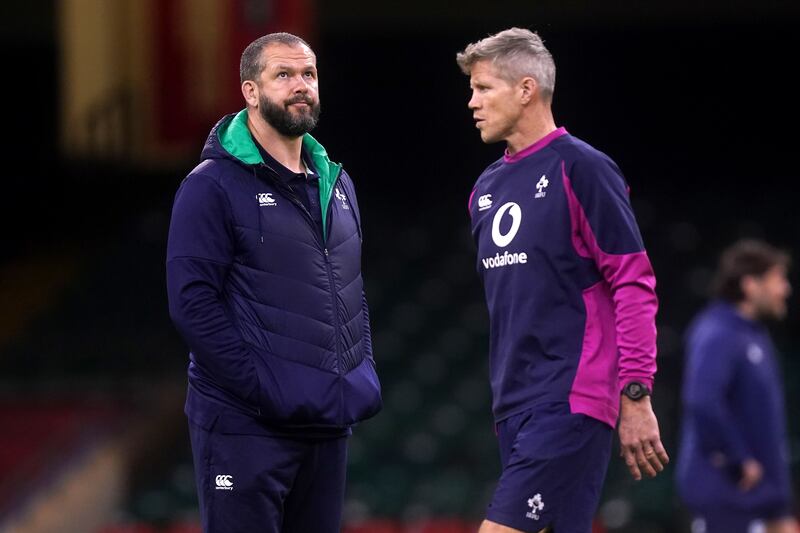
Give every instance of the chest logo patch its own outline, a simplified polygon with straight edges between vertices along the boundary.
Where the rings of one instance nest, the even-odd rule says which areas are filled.
[[[347,196],[340,192],[339,187],[335,188],[335,196],[341,203],[343,209],[348,210],[350,209],[347,203]]]
[[[549,186],[549,181],[546,176],[547,175],[542,175],[536,185],[537,191],[538,191],[535,195],[535,199],[543,198],[547,195],[545,189]]]
[[[478,203],[479,211],[483,211],[491,208],[492,204],[491,194],[481,195],[478,199]]]
[[[761,347],[756,344],[749,344],[747,351],[747,357],[749,361],[753,364],[760,364],[764,357],[764,353]]]
[[[513,202],[508,202],[500,207],[493,218],[492,229],[492,239],[497,246],[502,248],[508,246],[514,239],[519,229],[522,216],[520,206]],[[504,235],[500,231],[500,225],[507,212],[512,217],[512,223],[510,228]]]
[[[257,198],[260,206],[273,206],[277,205],[277,201],[273,198],[272,193],[258,193]]]

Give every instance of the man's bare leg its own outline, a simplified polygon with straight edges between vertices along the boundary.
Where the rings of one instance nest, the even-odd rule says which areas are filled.
[[[478,533],[525,533],[525,532],[505,526],[496,523],[489,520],[484,520],[480,528]],[[555,533],[550,527],[546,527],[537,533]]]

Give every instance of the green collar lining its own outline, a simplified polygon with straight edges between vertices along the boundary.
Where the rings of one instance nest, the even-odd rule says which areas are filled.
[[[247,125],[247,112],[245,108],[220,126],[217,133],[220,144],[230,155],[247,165],[256,165],[264,163]],[[310,155],[319,176],[319,189],[321,210],[323,226],[323,235],[327,240],[327,212],[333,189],[342,169],[342,165],[331,161],[324,147],[309,134],[304,134],[302,142],[303,146]]]

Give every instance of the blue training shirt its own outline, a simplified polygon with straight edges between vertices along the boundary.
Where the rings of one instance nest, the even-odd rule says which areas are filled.
[[[615,427],[618,414],[621,389],[630,381],[640,381],[652,387],[656,364],[656,311],[655,278],[630,204],[628,187],[617,165],[608,157],[560,128],[513,156],[506,155],[491,165],[478,178],[469,201],[472,230],[478,251],[477,268],[484,286],[490,318],[490,368],[494,415],[497,422],[541,403],[569,402],[571,412],[585,414]]]
[[[688,331],[686,343],[686,361],[683,391],[683,418],[677,472],[678,488],[685,503],[696,512],[709,508],[734,507],[742,511],[751,511],[763,518],[779,517],[788,514],[791,497],[785,410],[782,383],[773,345],[765,325],[742,317],[730,303],[718,301],[712,303],[695,318]],[[764,478],[752,491],[744,492],[738,488],[741,462],[749,458],[756,459],[764,468]]]

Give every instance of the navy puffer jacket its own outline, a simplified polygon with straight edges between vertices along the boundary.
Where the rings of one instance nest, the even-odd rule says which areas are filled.
[[[343,428],[375,414],[381,407],[380,388],[373,361],[368,311],[361,274],[361,241],[360,218],[353,183],[339,165],[331,162],[322,146],[308,134],[303,139],[303,152],[309,155],[318,174],[323,226],[322,236],[302,203],[263,161],[248,130],[246,111],[224,117],[213,129],[202,152],[202,162],[183,180],[173,206],[167,253],[167,285],[171,318],[190,348],[188,416],[202,426],[211,427],[222,405],[274,426],[293,428]]]

